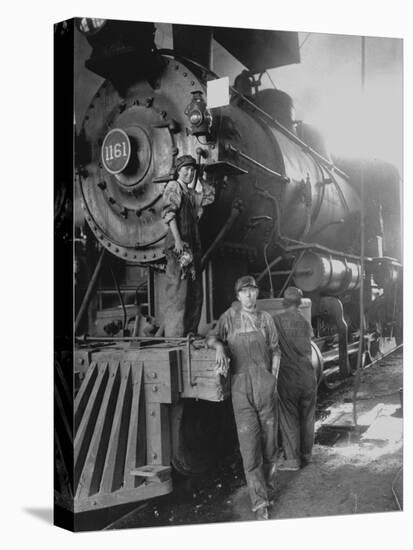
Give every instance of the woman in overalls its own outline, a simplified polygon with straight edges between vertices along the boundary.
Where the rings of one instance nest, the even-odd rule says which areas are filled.
[[[168,231],[165,241],[165,254],[167,261],[164,312],[165,336],[174,337],[186,336],[189,332],[196,333],[201,315],[203,292],[202,288],[201,249],[201,244],[198,226],[198,222],[203,207],[213,202],[214,198],[214,192],[212,186],[198,180],[194,187],[194,178],[196,170],[196,161],[191,155],[183,155],[176,160],[176,179],[169,182],[166,186],[163,195],[164,204],[162,212],[162,216],[168,227]]]
[[[275,487],[277,440],[277,414],[276,387],[280,355],[277,332],[272,318],[269,313],[256,310],[258,289],[255,279],[248,275],[237,280],[235,290],[238,301],[222,314],[215,329],[208,338],[208,345],[216,349],[217,370],[225,376],[228,371],[228,359],[224,344],[227,346],[230,364],[232,401],[243,465],[252,505],[252,509],[256,514],[257,519],[268,519],[268,509]]]
[[[280,430],[285,460],[277,465],[280,470],[296,471],[310,462],[314,438],[314,430],[317,390],[317,381],[311,358],[312,354],[311,340],[313,333],[312,326],[299,309],[303,295],[300,289],[293,287],[288,287],[285,291],[283,299],[285,311],[275,316],[275,322],[279,336],[281,353],[280,369],[278,383],[280,419]]]

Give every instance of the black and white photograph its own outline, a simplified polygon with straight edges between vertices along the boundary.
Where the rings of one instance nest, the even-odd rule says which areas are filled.
[[[403,43],[401,39],[226,27],[99,19],[80,17],[55,24],[55,109],[61,105],[74,132],[61,135],[67,129],[56,116],[57,161],[67,162],[70,179],[55,178],[55,257],[57,274],[74,259],[74,319],[55,317],[55,522],[75,530],[116,529],[388,512],[403,509],[403,376],[402,139],[402,91]],[[70,311],[71,290],[55,297],[55,311]],[[66,98],[73,75],[65,70],[71,57],[74,65],[73,112]],[[65,332],[69,320],[75,324],[71,332]]]
[[[40,4],[16,2],[7,6],[2,34],[3,178],[2,216],[3,284],[2,456],[3,548],[110,548],[117,546],[164,548],[255,548],[263,546],[347,549],[408,547],[411,513],[410,428],[411,388],[409,215],[411,167],[411,39],[406,3],[345,2],[243,3],[234,1],[126,2],[87,0],[56,4],[46,1]]]

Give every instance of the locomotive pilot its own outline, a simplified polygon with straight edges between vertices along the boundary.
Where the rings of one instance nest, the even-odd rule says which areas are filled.
[[[280,354],[276,327],[270,314],[256,309],[258,290],[255,279],[249,275],[236,280],[235,291],[238,301],[234,302],[230,308],[221,315],[216,327],[209,335],[208,346],[216,349],[217,371],[226,376],[228,369],[228,358],[231,366],[231,387],[232,401],[243,465],[253,510],[256,514],[257,519],[268,519],[268,511],[275,488],[277,441],[277,405],[276,388]],[[228,349],[229,359],[224,350]]]
[[[170,337],[180,337],[197,331],[201,314],[203,294],[202,285],[201,252],[201,246],[198,223],[203,207],[213,202],[214,198],[214,191],[212,187],[204,182],[198,181],[195,186],[196,161],[191,155],[183,155],[176,160],[176,179],[167,183],[164,192],[164,204],[162,214],[164,221],[169,225],[165,243],[165,254],[167,259],[165,296],[166,300],[164,312],[165,336]]]
[[[289,470],[294,471],[310,462],[313,444],[317,385],[316,376],[311,359],[312,352],[311,339],[313,333],[311,325],[299,310],[302,294],[301,290],[294,287],[288,287],[284,293],[283,302],[286,310],[274,317],[280,341],[281,357],[278,381],[279,413],[280,429],[285,460],[279,466],[279,470]]]

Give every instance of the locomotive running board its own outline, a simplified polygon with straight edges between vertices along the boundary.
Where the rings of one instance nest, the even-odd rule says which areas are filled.
[[[75,495],[73,501],[74,513],[89,511],[142,500],[166,494],[172,491],[172,483],[169,466],[159,465],[155,468],[147,465],[146,420],[143,375],[143,363],[138,361],[116,360],[104,360],[97,362],[92,362],[81,385],[75,401],[74,482]]]

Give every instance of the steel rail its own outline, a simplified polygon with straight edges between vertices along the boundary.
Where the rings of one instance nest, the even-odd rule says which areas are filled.
[[[382,360],[386,358],[397,351],[403,347],[403,343],[398,345],[394,348],[388,352],[375,359],[362,367],[361,372],[363,372],[367,370],[371,367],[375,365]],[[332,367],[323,370],[322,374],[328,376],[332,375],[339,371],[339,365]],[[350,350],[350,354],[355,354],[359,350]],[[347,379],[344,379],[340,382],[343,382]],[[327,359],[330,361],[335,359]]]

